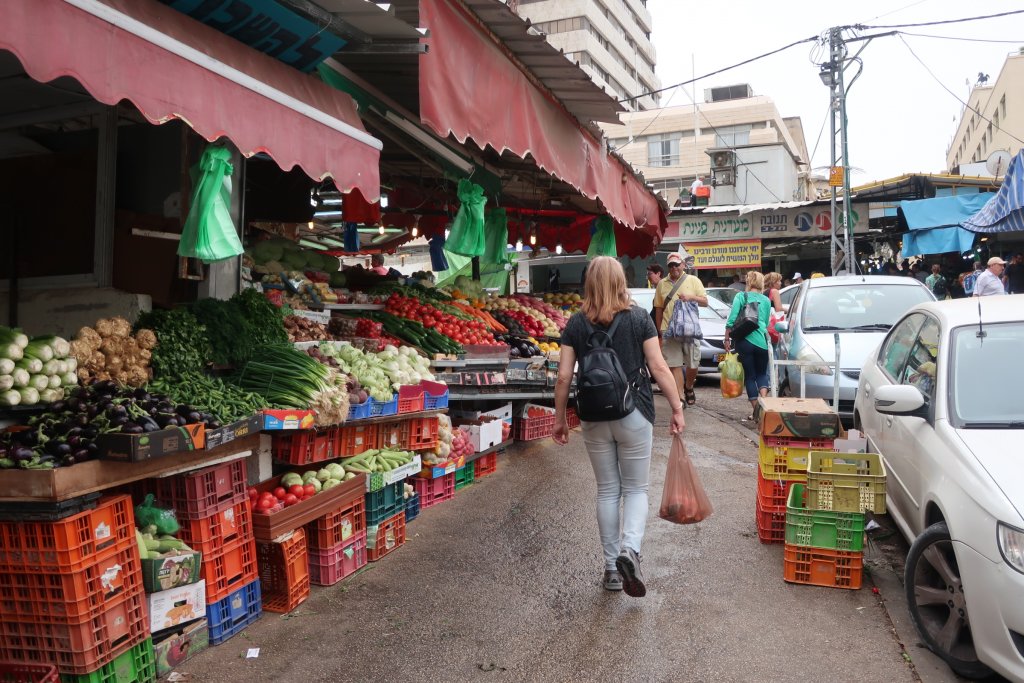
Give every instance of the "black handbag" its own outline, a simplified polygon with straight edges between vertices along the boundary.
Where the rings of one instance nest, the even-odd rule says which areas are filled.
[[[743,293],[744,301],[736,320],[730,332],[731,339],[735,342],[746,337],[758,329],[759,325],[759,303],[755,301],[751,301],[747,300],[746,293]]]

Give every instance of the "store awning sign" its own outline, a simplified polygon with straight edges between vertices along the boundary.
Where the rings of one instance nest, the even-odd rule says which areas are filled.
[[[762,260],[761,240],[757,239],[728,241],[689,243],[684,244],[685,249],[694,257],[694,265],[696,269],[737,268],[760,268]]]
[[[749,238],[754,236],[753,229],[753,223],[749,215],[740,216],[736,214],[695,214],[678,220],[670,220],[666,238],[677,238],[683,241],[690,242],[716,241],[733,238]]]
[[[783,238],[828,236],[832,231],[831,210],[829,206],[808,206],[792,209],[781,209],[766,211],[757,211],[747,214],[753,225],[753,236],[765,239],[779,239]],[[868,229],[866,206],[863,210],[854,209],[851,213],[851,221],[855,234],[866,233]],[[837,220],[841,215],[837,214]]]

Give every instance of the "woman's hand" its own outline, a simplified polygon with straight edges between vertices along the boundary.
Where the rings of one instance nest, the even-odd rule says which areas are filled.
[[[560,445],[564,445],[568,443],[569,429],[567,424],[567,420],[563,418],[563,419],[557,421],[552,436],[553,440]]]
[[[681,408],[673,413],[670,426],[670,434],[675,435],[681,435],[685,427],[685,417],[682,409]]]

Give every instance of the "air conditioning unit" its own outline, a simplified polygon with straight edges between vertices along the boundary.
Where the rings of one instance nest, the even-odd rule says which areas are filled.
[[[712,169],[731,169],[735,168],[736,162],[736,156],[734,151],[730,150],[719,150],[710,152]]]
[[[731,169],[726,170],[722,169],[716,169],[714,172],[714,181],[716,186],[731,186],[735,184],[735,172]]]

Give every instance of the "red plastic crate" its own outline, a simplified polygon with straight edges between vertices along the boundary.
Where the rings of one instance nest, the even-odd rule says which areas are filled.
[[[144,592],[138,590],[120,598],[82,620],[71,623],[40,619],[0,619],[0,660],[35,664],[40,663],[55,664],[61,674],[77,675],[91,673],[150,636]]]
[[[436,416],[426,418],[416,418],[409,420],[409,435],[408,448],[411,450],[418,450],[432,448],[437,444],[439,429],[439,420]]]
[[[758,537],[761,542],[766,544],[781,543],[785,542],[785,505],[780,511],[773,507],[765,505],[759,494],[756,501],[755,512]]]
[[[784,581],[792,583],[848,589],[859,589],[862,583],[863,567],[863,552],[842,551],[796,546],[785,544],[784,549]]]
[[[74,621],[86,618],[128,594],[142,592],[142,576],[138,545],[134,542],[124,542],[104,553],[100,558],[80,569],[72,572],[42,571],[0,572],[0,620],[40,619],[56,621]]]
[[[211,516],[197,520],[182,520],[177,537],[193,549],[204,554],[204,559],[207,554],[214,554],[224,545],[240,539],[253,539],[252,512],[248,498],[244,496],[240,500],[223,503]]]
[[[410,420],[401,420],[401,421],[385,423],[378,425],[378,448],[384,448],[390,447],[405,450],[409,448]]]
[[[0,662],[0,683],[60,683],[60,678],[56,667],[52,665],[42,664],[35,665]]]
[[[408,480],[412,483],[416,492],[420,497],[421,510],[453,498],[455,494],[455,474],[453,472],[443,476],[431,479],[420,477],[414,477]]]
[[[569,429],[573,429],[580,426],[581,422],[579,417],[576,412],[573,408],[568,408],[566,413],[567,421],[567,425]]]
[[[766,479],[760,467],[758,467],[757,484],[757,494],[763,506],[766,510],[770,508],[772,512],[776,512],[780,509],[784,514],[789,492],[793,484],[798,482],[793,480],[775,479]]]
[[[316,550],[320,551],[336,548],[347,543],[354,537],[366,531],[365,496],[361,490],[354,493],[354,497],[341,503],[340,507],[306,525],[307,545],[310,551]]]
[[[161,504],[174,509],[179,520],[190,519],[202,519],[209,516],[227,502],[235,502],[245,496],[247,480],[245,460],[240,459],[217,465],[180,475],[152,480],[152,490]]]
[[[259,579],[255,542],[251,534],[245,539],[238,539],[218,549],[217,554],[204,554],[202,560],[202,574],[206,584],[207,605],[218,602],[243,586]]]
[[[474,479],[479,479],[495,472],[497,468],[497,452],[493,452],[489,454],[481,457],[474,461],[475,466]]]
[[[344,425],[336,429],[336,439],[334,449],[335,457],[347,457],[357,455],[369,450],[378,448],[379,444],[378,431],[378,426],[374,424],[368,425],[355,423]]]
[[[273,434],[272,449],[272,455],[275,460],[284,463],[296,465],[306,465],[331,459],[338,456],[335,452],[337,428],[329,428],[321,430],[312,429],[281,432]]]
[[[416,412],[424,411],[424,405],[425,395],[422,393],[417,396],[406,398],[398,397],[398,414]]]
[[[106,550],[128,540],[135,542],[135,522],[131,498],[125,494],[101,499],[96,508],[53,522],[0,521],[0,571],[48,570],[66,572],[79,570],[97,558]]]
[[[310,582],[316,585],[327,586],[333,585],[352,575],[367,564],[366,545],[366,531],[361,531],[343,544],[336,545],[333,549],[309,551],[309,562]]]
[[[369,562],[377,561],[402,546],[406,540],[406,527],[404,510],[373,527],[367,529],[367,558]]]
[[[528,441],[546,438],[551,436],[553,432],[555,424],[555,414],[541,416],[513,418],[513,428],[512,433],[514,440],[521,441]]]
[[[283,542],[257,543],[257,554],[263,606],[264,611],[284,613],[289,612],[308,598],[310,583],[306,538],[303,529],[296,529]]]

